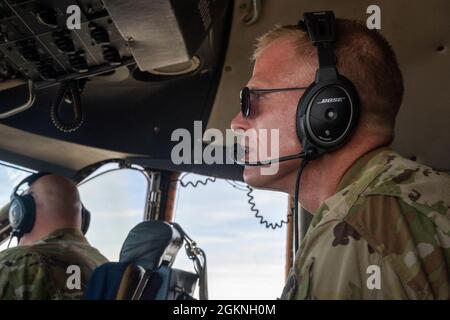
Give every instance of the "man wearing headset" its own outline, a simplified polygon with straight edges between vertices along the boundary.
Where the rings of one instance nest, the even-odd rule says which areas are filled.
[[[299,202],[314,218],[296,254],[294,264],[282,294],[283,299],[450,299],[450,179],[448,175],[402,157],[388,147],[393,140],[395,120],[403,96],[403,81],[394,53],[384,38],[374,30],[369,30],[360,22],[340,19],[335,20],[332,12],[305,13],[304,20],[296,26],[277,27],[258,39],[252,77],[241,93],[241,112],[232,120],[231,127],[236,133],[244,133],[251,129],[279,129],[281,162],[276,175],[261,175],[261,163],[245,162],[244,179],[251,186],[286,192],[299,197]],[[255,150],[247,147],[245,159],[255,159]],[[304,168],[298,189],[295,184],[299,167]],[[286,161],[291,154],[304,159]]]
[[[76,186],[72,181],[64,177],[52,174],[37,174],[29,177],[17,187],[27,182],[30,186],[24,195],[18,195],[15,189],[11,200],[10,211],[10,222],[13,229],[13,234],[19,238],[19,247],[8,249],[0,253],[0,299],[78,299],[82,297],[85,286],[95,268],[108,260],[88,243],[82,231],[87,232],[89,214],[83,206]]]

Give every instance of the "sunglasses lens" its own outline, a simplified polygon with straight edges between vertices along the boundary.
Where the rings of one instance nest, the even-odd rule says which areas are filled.
[[[247,118],[250,114],[251,101],[250,100],[250,91],[248,87],[245,87],[241,90],[240,95],[241,111],[244,118]]]

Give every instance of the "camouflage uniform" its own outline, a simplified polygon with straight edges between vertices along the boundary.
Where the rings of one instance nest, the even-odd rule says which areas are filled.
[[[281,298],[287,299],[450,299],[449,279],[450,267],[450,178],[448,174],[437,172],[427,167],[403,158],[388,148],[383,148],[372,151],[361,158],[350,168],[341,181],[336,194],[327,199],[316,212],[295,259],[294,267],[289,276]],[[373,276],[379,277],[375,281]]]
[[[35,244],[30,246],[21,246],[9,249],[0,253],[0,299],[81,299],[87,283],[94,269],[108,260],[95,249],[91,247],[81,232],[75,229],[59,229]],[[70,265],[80,266],[81,289],[71,288],[66,284],[73,273],[67,272]]]

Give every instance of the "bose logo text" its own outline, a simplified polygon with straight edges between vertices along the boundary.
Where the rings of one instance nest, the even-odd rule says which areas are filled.
[[[337,97],[339,98],[334,98],[322,99],[322,101],[318,102],[318,104],[329,103],[335,103],[344,101],[347,98],[345,97]]]

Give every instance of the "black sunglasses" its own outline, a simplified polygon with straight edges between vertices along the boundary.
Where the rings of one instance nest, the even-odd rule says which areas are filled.
[[[251,112],[251,93],[262,94],[276,92],[285,91],[304,90],[308,88],[306,87],[298,87],[284,88],[262,89],[251,89],[247,87],[244,87],[240,92],[240,100],[242,116],[245,118],[249,117]]]

